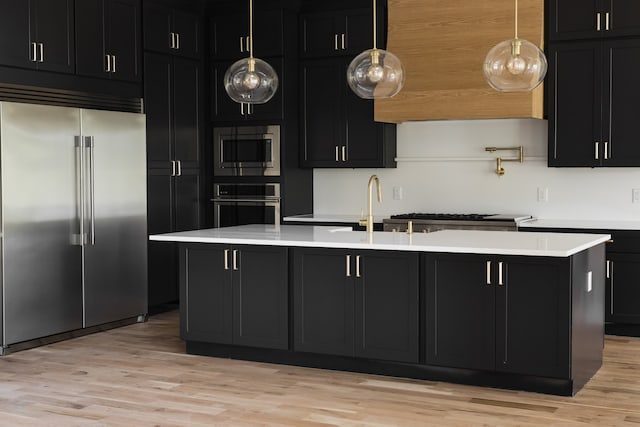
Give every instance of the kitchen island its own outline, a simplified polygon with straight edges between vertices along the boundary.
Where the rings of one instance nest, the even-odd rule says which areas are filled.
[[[186,340],[188,353],[270,362],[526,390],[565,395],[575,394],[601,367],[604,332],[604,245],[610,235],[449,230],[425,234],[351,232],[348,228],[298,226],[251,225],[149,236],[151,240],[180,242],[180,286],[181,336]]]

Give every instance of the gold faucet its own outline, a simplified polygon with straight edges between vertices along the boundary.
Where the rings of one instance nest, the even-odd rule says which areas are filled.
[[[378,202],[382,202],[382,197],[380,181],[377,175],[372,175],[368,182],[368,212],[366,218],[362,218],[358,221],[360,226],[366,226],[366,233],[373,233],[373,223],[372,204],[372,200],[373,184],[375,180],[377,187],[377,196]]]

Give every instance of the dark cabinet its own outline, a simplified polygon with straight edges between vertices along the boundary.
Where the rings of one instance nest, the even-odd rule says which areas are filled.
[[[614,230],[611,234],[613,239],[607,244],[606,263],[606,293],[605,320],[615,324],[627,324],[640,325],[640,283],[638,279],[640,275],[640,235],[639,231],[623,230]]]
[[[73,0],[0,0],[0,62],[4,65],[67,73],[73,73],[75,64],[73,35],[74,31]]]
[[[250,45],[249,24],[248,10],[246,13],[226,13],[216,14],[210,23],[210,46],[212,59],[216,61],[226,59],[238,59],[249,56]],[[283,11],[274,9],[268,10],[257,9],[254,14],[254,39],[253,43],[254,55],[259,58],[274,56],[282,56],[284,52]]]
[[[191,57],[196,59],[200,57],[202,48],[201,35],[201,20],[198,15],[174,9],[155,3],[146,2],[143,9],[144,35],[144,49],[161,53]]]
[[[562,43],[552,44],[549,49],[550,68],[549,85],[549,166],[640,166],[640,147],[636,142],[636,124],[640,109],[636,101],[640,95],[640,85],[634,71],[640,67],[640,39],[615,40]]]
[[[572,291],[570,261],[565,258],[518,257],[510,256],[500,257],[460,254],[423,254],[426,289],[425,297],[426,335],[426,363],[450,367],[486,370],[560,378],[570,376],[570,343]]]
[[[283,66],[284,62],[282,57],[274,57],[272,58],[260,58],[266,61],[273,67],[277,74],[279,79],[279,87],[273,98],[266,103],[262,104],[255,104],[237,103],[230,98],[227,93],[224,86],[224,77],[227,70],[232,64],[232,62],[220,62],[212,64],[211,70],[212,102],[211,112],[213,121],[218,122],[236,122],[244,120],[252,121],[275,122],[281,122],[284,118],[284,113],[283,96],[284,90],[283,86],[290,83],[283,74]]]
[[[177,173],[177,169],[199,168],[200,164],[203,88],[203,76],[200,62],[188,59],[151,53],[145,53],[145,105],[147,121],[147,153],[149,167],[172,167],[172,172]]]
[[[288,273],[287,248],[260,246],[235,246],[197,244],[181,246],[181,334],[183,338],[192,341],[281,349],[288,349]]]
[[[76,72],[80,75],[134,82],[141,81],[141,31],[140,0],[83,0],[75,2],[76,22]]]
[[[335,249],[294,248],[293,261],[293,311],[295,336],[294,347],[298,351],[418,363],[418,254],[389,251],[362,251]]]
[[[550,23],[549,27],[550,33],[549,37],[551,41],[624,36],[640,36],[640,3],[636,0],[551,0],[550,5]]]
[[[306,13],[301,16],[301,55],[305,57],[322,57],[351,55],[356,55],[365,50],[372,48],[373,42],[372,38],[373,30],[371,9],[356,9],[352,10],[345,10],[315,13]]]
[[[147,122],[148,196],[148,230],[150,234],[197,229],[202,226],[202,189],[200,161],[202,115],[202,68],[199,62],[190,59],[152,53],[145,53],[145,107]],[[174,246],[161,242],[150,242],[148,258],[149,268],[149,305],[153,306],[177,300],[178,294],[177,254]]]
[[[346,72],[350,59],[341,58],[307,59],[302,62],[301,77],[301,116],[303,121],[301,125],[301,165],[305,167],[395,167],[396,141],[396,126],[392,124],[374,122],[374,101],[358,98],[348,86],[346,80]]]

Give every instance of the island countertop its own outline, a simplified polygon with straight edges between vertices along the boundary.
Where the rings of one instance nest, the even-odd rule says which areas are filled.
[[[298,247],[317,247],[355,249],[484,254],[562,257],[568,257],[589,248],[605,242],[612,237],[607,234],[559,233],[535,232],[522,233],[509,231],[445,230],[429,233],[416,233],[412,234],[388,232],[375,232],[369,235],[363,231],[353,231],[349,228],[294,225],[245,225],[241,226],[197,230],[151,235],[148,239],[155,241],[279,246]]]

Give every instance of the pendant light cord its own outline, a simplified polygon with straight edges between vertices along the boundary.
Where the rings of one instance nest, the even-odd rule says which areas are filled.
[[[249,0],[249,33],[250,31],[249,38],[249,53],[250,58],[253,58],[253,0]]]
[[[515,39],[518,39],[518,0],[515,0]]]
[[[376,50],[377,48],[377,25],[376,0],[373,0],[373,49]]]

